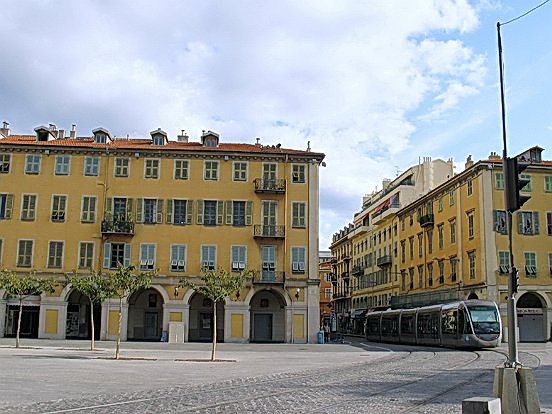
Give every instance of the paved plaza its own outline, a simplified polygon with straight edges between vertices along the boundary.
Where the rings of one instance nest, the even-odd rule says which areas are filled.
[[[0,413],[325,413],[461,413],[461,400],[474,396],[490,396],[492,392],[493,368],[504,361],[504,346],[495,351],[465,351],[368,343],[360,339],[351,339],[351,344],[319,345],[260,344],[219,344],[218,358],[236,361],[211,363],[200,361],[209,357],[210,344],[124,343],[122,356],[129,359],[118,361],[112,360],[114,343],[98,342],[98,352],[87,351],[88,342],[72,341],[23,340],[24,349],[13,349],[13,339],[2,338],[0,342]],[[525,365],[535,368],[543,413],[552,413],[552,344],[521,344],[520,358]]]

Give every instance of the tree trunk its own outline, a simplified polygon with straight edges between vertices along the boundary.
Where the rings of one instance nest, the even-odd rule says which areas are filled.
[[[116,346],[116,352],[115,359],[119,359],[120,349],[121,335],[122,315],[122,298],[120,298],[119,305],[119,311],[118,326],[118,330]]]
[[[93,351],[94,351],[94,340],[95,342],[94,334],[95,330],[94,319],[94,305],[93,301],[89,298],[90,302],[90,309],[91,315],[90,313],[91,331],[91,339],[90,350]]]
[[[217,332],[217,303],[213,300],[214,306],[213,304],[214,309],[213,320],[213,340],[212,344],[211,361],[215,361],[216,356],[216,352]]]
[[[23,305],[22,298],[19,298],[19,310],[17,327],[16,334],[16,348],[19,348],[20,346],[20,330],[22,317]]]

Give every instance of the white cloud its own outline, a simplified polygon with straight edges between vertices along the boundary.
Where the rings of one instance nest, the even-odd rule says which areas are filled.
[[[378,1],[374,2],[340,1],[195,2],[174,0],[158,3],[141,0],[112,2],[87,0],[80,2],[13,2],[3,5],[3,23],[0,27],[0,47],[5,57],[0,64],[0,107],[16,131],[30,131],[35,125],[52,121],[67,126],[76,121],[83,132],[102,124],[118,135],[145,135],[159,125],[174,135],[183,128],[196,137],[203,128],[219,131],[223,140],[252,142],[257,135],[265,142],[305,149],[309,139],[313,150],[326,152],[328,167],[321,173],[321,247],[325,248],[333,231],[343,226],[361,202],[361,196],[375,187],[383,177],[394,175],[397,156],[412,149],[410,139],[418,120],[435,120],[456,106],[461,100],[478,92],[483,80],[485,60],[461,42],[459,36],[478,27],[477,10],[465,0]]]

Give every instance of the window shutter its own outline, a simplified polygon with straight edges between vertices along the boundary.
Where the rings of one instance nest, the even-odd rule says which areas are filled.
[[[532,213],[533,217],[533,234],[539,234],[540,229],[539,222],[539,214],[538,212],[534,212]]]
[[[133,199],[128,197],[126,206],[127,218],[128,220],[132,220],[133,204]]]
[[[518,233],[520,234],[524,234],[523,225],[522,213],[520,212],[519,211],[517,215],[518,217]]]
[[[252,225],[252,202],[247,200],[246,205],[245,224],[248,226]]]
[[[128,268],[131,264],[131,244],[127,243],[125,243],[124,248],[124,267]]]
[[[230,200],[225,202],[226,206],[226,224],[228,225],[232,225],[233,223],[233,202]]]
[[[191,200],[187,200],[186,205],[186,224],[192,225],[193,211],[193,201]]]
[[[111,243],[104,243],[104,257],[103,266],[104,268],[108,268],[110,267],[111,251]]]
[[[302,227],[306,227],[306,205],[305,203],[301,203],[300,206],[300,221],[299,219],[300,224]]]
[[[106,200],[105,211],[106,218],[110,219],[111,217],[112,219],[113,211],[113,199],[112,197],[108,197]]]
[[[197,200],[197,221],[196,221],[198,225],[203,223],[204,208],[204,204],[203,200]]]
[[[493,210],[493,227],[495,232],[497,232],[499,231],[498,224],[498,214],[497,210]]]
[[[142,198],[138,198],[137,200],[136,207],[136,223],[142,223],[143,221],[143,216],[142,212],[143,204],[143,200]]]
[[[163,204],[164,204],[162,199],[158,199],[157,202],[157,206],[156,223],[160,224],[161,223],[163,222]]]
[[[224,225],[224,201],[218,200],[217,203],[217,225]]]
[[[96,215],[95,217],[96,209],[96,197],[90,197],[89,200],[89,212],[88,210],[89,219],[91,222],[95,222],[96,220]]]
[[[5,218],[7,219],[11,219],[12,215],[13,207],[13,194],[9,194],[6,196],[5,213]]]
[[[166,221],[167,224],[173,224],[172,210],[173,208],[173,201],[172,199],[168,199],[167,202]]]

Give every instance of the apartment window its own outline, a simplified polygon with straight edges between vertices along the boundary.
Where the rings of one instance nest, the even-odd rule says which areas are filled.
[[[525,261],[525,268],[526,276],[529,277],[535,277],[537,274],[537,268],[536,253],[530,252],[526,252],[524,253]]]
[[[216,264],[216,246],[212,245],[205,245],[201,247],[201,259],[202,267],[208,270],[215,270]]]
[[[218,161],[205,161],[204,164],[204,179],[207,180],[218,180],[218,167],[219,165]]]
[[[455,244],[456,242],[456,221],[457,220],[453,219],[449,221],[450,233],[450,242],[451,244]]]
[[[442,212],[443,210],[443,199],[444,198],[440,197],[438,199],[438,212]]]
[[[550,175],[544,177],[544,188],[545,192],[552,192],[552,175]]]
[[[246,201],[234,201],[230,204],[232,204],[232,226],[246,226]]]
[[[444,225],[442,224],[440,224],[436,227],[438,227],[438,245],[440,250],[442,250],[444,247]]]
[[[232,246],[231,251],[231,267],[232,271],[237,272],[245,270],[246,266],[246,246]]]
[[[430,229],[427,231],[428,247],[428,253],[431,254],[433,250],[433,231],[434,230]]]
[[[409,290],[415,289],[414,288],[414,268],[409,268]]]
[[[550,276],[552,276],[552,253],[548,253],[548,260]]]
[[[292,202],[292,228],[306,228],[306,203],[300,202]]]
[[[404,291],[406,290],[406,271],[403,269],[402,268],[400,272],[401,274],[401,290]]]
[[[304,273],[305,271],[305,253],[306,249],[303,247],[292,247],[292,273]]]
[[[520,177],[522,179],[528,180],[528,182],[525,186],[521,188],[521,191],[526,192],[531,192],[532,190],[532,186],[531,175],[527,174],[521,174]]]
[[[409,238],[409,254],[410,260],[413,260],[414,254],[414,237],[412,236],[410,237]]]
[[[547,221],[547,235],[552,235],[552,212],[548,212],[546,213]]]
[[[499,233],[502,234],[507,234],[506,220],[507,216],[505,211],[503,210],[493,210],[493,225],[494,231]]]
[[[509,273],[510,265],[510,255],[508,251],[500,251],[498,252],[499,256],[499,273],[502,274],[507,274]]]
[[[93,265],[94,244],[91,242],[79,242],[79,268],[84,269],[92,269]]]
[[[187,180],[189,177],[189,161],[187,160],[175,160],[174,163],[174,179],[181,180]]]
[[[470,196],[473,194],[473,180],[471,179],[470,178],[467,182],[467,195]]]
[[[469,212],[467,213],[468,229],[468,235],[469,239],[473,239],[474,237],[474,214],[473,212]]]
[[[49,241],[48,257],[48,261],[47,268],[61,268],[62,266],[63,244],[63,242],[59,241]]]
[[[450,258],[451,279],[451,281],[455,282],[457,278],[457,260],[456,256],[454,256]]]
[[[96,196],[83,196],[82,201],[81,222],[86,223],[95,223],[96,207]]]
[[[325,288],[325,299],[331,299],[331,288]]]
[[[104,243],[104,259],[103,266],[104,268],[117,269],[119,264],[127,268],[131,265],[131,245],[127,243]]]
[[[170,270],[174,272],[181,272],[185,271],[185,267],[186,247],[185,245],[178,245],[176,244],[171,246],[171,259]]]
[[[444,260],[440,260],[438,261],[439,273],[439,284],[444,284],[444,264],[445,266]]]
[[[325,273],[324,280],[326,282],[331,283],[332,279],[331,278],[331,274],[327,273],[326,275]]]
[[[100,158],[96,156],[92,157],[87,157],[85,158],[84,169],[84,175],[87,176],[98,176],[99,172]]]
[[[455,204],[455,195],[454,190],[451,190],[449,193],[449,205],[452,206]]]
[[[217,201],[207,200],[203,202],[203,224],[209,226],[215,226],[217,223]]]
[[[277,177],[277,164],[271,163],[267,164],[263,164],[263,180],[266,182],[275,182],[275,181]]]
[[[174,199],[176,200],[172,200],[172,224],[181,225],[190,224],[187,220],[188,217],[187,212],[187,200],[180,200]],[[171,200],[169,200],[169,211],[171,208]],[[191,213],[190,218],[191,220]]]
[[[519,234],[532,235],[539,234],[539,221],[538,212],[518,212],[518,230]]]
[[[158,179],[159,177],[159,172],[160,160],[158,159],[145,159],[145,172],[144,177],[150,179]]]
[[[55,175],[69,175],[70,169],[70,156],[68,155],[58,155],[57,157],[56,155],[55,166]]]
[[[13,194],[0,194],[0,219],[11,219],[13,206]]]
[[[305,183],[305,165],[294,164],[292,167],[292,183]]]
[[[236,181],[247,181],[247,170],[248,164],[245,162],[234,162],[233,165],[233,180]]]
[[[39,174],[40,172],[41,159],[41,155],[33,154],[29,154],[26,156],[25,173],[28,174]]]
[[[474,251],[470,251],[469,253],[468,251],[469,271],[469,278],[471,279],[475,279],[476,275],[476,252]]]
[[[17,267],[32,267],[33,240],[19,240],[18,246]]]
[[[116,158],[115,161],[115,177],[128,177],[129,175],[129,170],[130,162],[129,158]]]
[[[11,155],[9,154],[0,154],[0,173],[4,174],[9,173],[11,160]]]
[[[37,196],[30,194],[23,194],[22,199],[21,220],[30,221],[35,220],[36,210],[36,204]]]
[[[500,172],[497,172],[495,175],[495,188],[498,190],[503,190],[504,188],[504,173]]]
[[[405,240],[401,240],[400,245],[401,243],[401,259],[402,263],[405,263],[406,257],[406,242]]]
[[[423,271],[423,265],[420,265],[417,267],[418,271],[418,286],[419,288],[423,288],[423,276],[424,278]]]
[[[140,244],[140,270],[150,271],[155,269],[156,255],[156,244]]]
[[[261,247],[261,257],[262,265],[261,279],[264,281],[276,281],[276,275],[275,271],[276,267],[276,247],[271,245],[266,245]]]
[[[162,219],[163,201],[156,199],[143,199],[143,223],[148,224],[162,223]]]
[[[433,286],[433,263],[429,263],[427,264],[428,282],[429,286]]]
[[[421,257],[423,256],[423,233],[419,233],[417,236],[418,240],[418,256]]]
[[[54,195],[52,198],[52,205],[51,218],[52,222],[64,222],[66,214],[66,205],[67,197],[63,195]]]

